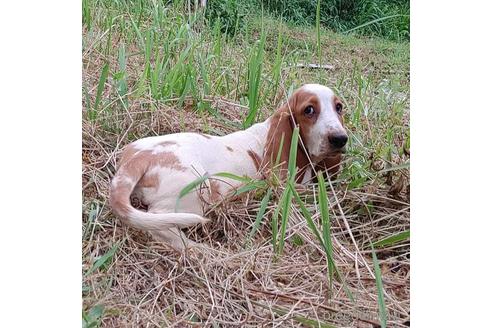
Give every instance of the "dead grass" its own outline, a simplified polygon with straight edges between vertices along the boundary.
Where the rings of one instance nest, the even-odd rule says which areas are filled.
[[[389,199],[386,190],[375,188],[364,190],[347,190],[341,185],[336,187],[339,200],[348,223],[361,252],[356,264],[355,249],[332,198],[333,213],[338,214],[332,222],[335,261],[354,297],[354,303],[348,299],[339,282],[335,282],[333,292],[329,291],[326,265],[322,249],[314,240],[303,218],[297,210],[292,212],[287,235],[290,241],[295,234],[305,242],[302,246],[288,243],[283,256],[275,262],[270,241],[271,235],[268,223],[264,224],[249,249],[244,248],[245,237],[251,228],[260,201],[250,196],[240,201],[220,205],[209,213],[212,223],[189,230],[190,237],[213,247],[205,251],[181,256],[158,244],[140,232],[122,227],[110,212],[106,204],[108,189],[117,154],[113,145],[122,144],[120,135],[100,135],[98,127],[84,122],[83,169],[84,185],[85,231],[89,236],[84,239],[84,271],[88,270],[96,259],[116,244],[121,243],[109,267],[84,277],[83,285],[88,289],[84,294],[84,304],[87,309],[96,304],[104,304],[106,313],[101,325],[116,327],[131,326],[192,325],[193,321],[208,326],[214,324],[221,326],[267,326],[274,325],[303,326],[302,320],[295,317],[305,317],[340,326],[368,326],[378,324],[376,288],[368,243],[409,227],[409,206],[407,201]],[[381,262],[390,326],[404,326],[409,317],[409,244],[404,244],[381,250],[377,254]],[[180,123],[173,110],[131,112],[122,125],[138,136],[150,130],[157,134],[175,132]],[[195,130],[204,123],[187,111],[183,130]],[[202,117],[207,125],[222,132],[229,132],[209,117]],[[99,208],[92,220],[87,219],[91,205],[98,204]],[[230,113],[236,108],[218,101],[217,105]],[[275,203],[267,208],[266,218],[270,217]],[[371,204],[372,211],[366,210],[367,204]]]
[[[272,249],[270,219],[282,190],[280,186],[268,206],[262,226],[250,244],[246,246],[246,237],[251,228],[262,197],[252,192],[239,200],[219,203],[208,211],[212,223],[186,231],[189,237],[206,245],[203,249],[181,255],[177,254],[138,231],[122,226],[107,207],[108,189],[120,149],[128,142],[146,136],[185,131],[196,131],[220,135],[237,130],[245,115],[246,108],[229,97],[210,96],[206,99],[221,114],[216,116],[203,112],[195,112],[191,99],[179,108],[174,101],[156,101],[146,94],[130,101],[128,107],[118,105],[113,84],[108,80],[102,96],[107,100],[95,120],[88,120],[85,111],[87,105],[84,100],[82,169],[83,183],[83,307],[86,314],[100,304],[103,308],[102,314],[93,317],[95,323],[105,327],[182,327],[193,326],[216,327],[301,326],[324,327],[375,327],[379,325],[377,292],[369,243],[408,229],[410,224],[408,168],[381,173],[383,169],[403,163],[407,155],[403,154],[381,159],[372,148],[385,143],[383,122],[374,117],[355,126],[350,119],[347,124],[364,145],[349,153],[345,162],[346,171],[334,185],[335,194],[329,190],[335,262],[354,298],[350,300],[339,281],[335,281],[330,291],[325,253],[312,234],[297,207],[293,205],[289,220],[284,254],[277,259]],[[410,321],[410,245],[408,241],[375,250],[382,272],[389,327],[407,327]],[[92,102],[104,60],[108,59],[112,68],[117,66],[116,58],[106,56],[95,47],[88,47],[84,53],[83,83]],[[362,51],[364,58],[376,57],[362,74],[368,74],[379,67],[378,75],[385,76],[385,55],[371,53],[375,47],[365,45],[359,48],[349,39],[346,49],[356,48],[355,52],[338,56],[337,69],[329,79],[337,80],[343,73],[344,63],[352,66]],[[349,187],[354,154],[368,158],[374,156],[369,169],[373,176],[360,186]],[[141,73],[142,66],[141,55],[128,58],[127,69],[130,94]],[[310,184],[303,195],[317,225],[321,219],[313,197],[317,186]],[[309,81],[317,73],[303,70],[282,75],[284,80]],[[117,247],[114,255],[92,272],[86,274],[112,247]],[[342,53],[343,44],[330,37],[330,47],[341,48],[332,53]],[[263,107],[261,111],[272,111],[280,98]],[[397,133],[393,141],[400,148],[405,141]],[[347,92],[348,110],[356,101]],[[399,124],[408,129],[408,113]],[[86,37],[86,41],[97,40],[97,36]],[[407,83],[408,76],[403,76],[401,80]],[[369,137],[372,143],[365,147]],[[281,90],[288,87],[282,82]]]

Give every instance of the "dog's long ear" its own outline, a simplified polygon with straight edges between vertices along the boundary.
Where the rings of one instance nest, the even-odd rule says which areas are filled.
[[[296,124],[295,120],[292,116],[287,103],[285,104],[272,116],[266,142],[265,150],[263,155],[262,168],[264,173],[267,177],[271,175],[272,170],[278,170],[281,180],[287,176],[287,172],[290,148],[292,140],[293,130]],[[309,162],[301,146],[298,144],[297,158],[296,163],[297,167],[302,169]],[[294,101],[290,101],[291,110],[293,110]]]
[[[267,136],[265,148],[263,156],[262,167],[265,173],[268,177],[271,173],[275,169],[277,164],[282,178],[286,173],[288,164],[289,150],[292,139],[293,128],[294,124],[289,112],[288,105],[284,105],[271,117],[269,130]]]

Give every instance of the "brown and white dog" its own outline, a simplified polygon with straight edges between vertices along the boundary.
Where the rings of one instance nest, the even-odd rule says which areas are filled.
[[[205,222],[203,201],[210,203],[217,202],[239,186],[241,182],[226,178],[207,180],[208,191],[196,190],[183,197],[179,202],[178,214],[175,208],[181,190],[199,177],[224,172],[260,179],[271,169],[280,152],[280,167],[286,170],[293,128],[298,125],[303,146],[299,145],[297,157],[298,176],[297,180],[302,183],[311,180],[316,174],[312,171],[320,166],[328,169],[330,174],[335,174],[338,170],[342,152],[348,138],[342,119],[342,104],[330,88],[316,84],[306,84],[294,92],[287,102],[264,122],[255,124],[248,129],[223,136],[211,136],[195,133],[181,133],[144,138],[127,145],[123,151],[119,168],[112,182],[110,198],[110,207],[125,223],[149,232],[157,239],[165,242],[179,251],[193,243],[185,237],[179,228],[190,226]],[[149,206],[147,212],[134,208],[130,200],[131,195],[139,198],[142,204]]]

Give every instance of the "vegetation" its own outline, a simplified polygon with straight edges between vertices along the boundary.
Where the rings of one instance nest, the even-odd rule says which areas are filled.
[[[240,322],[253,327],[272,321],[281,325],[318,327],[374,325],[405,326],[409,323],[409,168],[410,162],[408,17],[402,16],[369,22],[405,12],[408,1],[353,1],[351,6],[341,1],[209,1],[204,12],[186,1],[142,1],[83,0],[83,305],[83,325],[87,327],[108,326],[166,326],[172,323],[227,326]],[[318,177],[319,183],[311,183],[301,191],[289,181],[260,181],[223,174],[201,178],[182,192],[188,192],[208,179],[237,178],[245,184],[236,193],[240,200],[214,203],[207,213],[212,223],[186,231],[190,238],[212,246],[206,253],[196,252],[180,256],[142,233],[121,225],[107,207],[108,191],[120,150],[126,144],[141,137],[186,131],[223,135],[266,119],[301,84],[315,82],[332,87],[345,103],[345,122],[350,138],[341,173],[334,181]],[[296,64],[332,64],[332,69],[308,69]],[[296,173],[292,161],[289,166],[289,177]]]
[[[207,9],[207,18],[213,22],[220,22],[223,31],[233,35],[247,18],[248,14],[252,12],[257,15],[260,8],[264,8],[264,14],[283,20],[292,25],[303,26],[314,26],[317,19],[318,2],[319,8],[320,21],[322,25],[335,31],[344,33],[353,32],[364,35],[377,36],[399,41],[408,41],[410,37],[410,0],[353,0],[349,1],[335,0],[318,1],[314,0],[292,0],[288,1],[278,0],[211,0]]]

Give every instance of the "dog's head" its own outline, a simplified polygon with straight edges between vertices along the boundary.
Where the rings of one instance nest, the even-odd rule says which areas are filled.
[[[280,107],[270,119],[270,128],[268,133],[265,158],[269,162],[280,153],[281,163],[288,162],[288,157],[293,128],[299,125],[300,136],[304,144],[306,152],[300,146],[297,155],[297,167],[302,168],[309,163],[308,156],[314,164],[330,162],[331,166],[338,165],[348,139],[347,133],[343,124],[343,105],[330,88],[317,84],[306,84],[294,92],[286,104]],[[280,150],[281,137],[284,136],[283,146]]]

